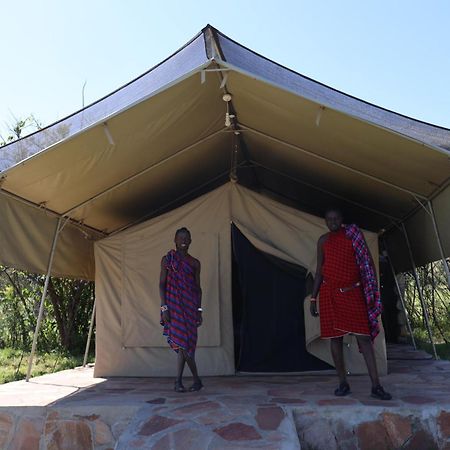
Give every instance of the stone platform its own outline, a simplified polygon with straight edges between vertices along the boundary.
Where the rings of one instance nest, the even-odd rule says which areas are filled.
[[[197,393],[176,394],[173,390],[173,378],[93,378],[93,367],[75,369],[35,378],[28,383],[22,381],[0,385],[0,448],[5,450],[108,449],[202,450],[258,448],[278,450],[311,449],[370,449],[377,450],[398,448],[413,449],[450,449],[450,361],[432,361],[428,354],[403,346],[390,346],[389,351],[389,374],[381,380],[395,398],[389,402],[374,400],[369,395],[369,381],[367,376],[353,376],[349,378],[352,394],[344,398],[336,398],[333,394],[337,379],[330,373],[309,375],[204,377],[205,388]]]

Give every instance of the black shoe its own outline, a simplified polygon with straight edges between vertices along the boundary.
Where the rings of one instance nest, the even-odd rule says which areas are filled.
[[[200,379],[196,381],[195,381],[189,389],[190,392],[193,392],[201,390],[203,387],[203,385]]]
[[[392,399],[392,395],[384,390],[382,386],[381,385],[377,385],[371,389],[371,397],[381,400],[390,400]]]
[[[175,383],[174,388],[175,392],[182,393],[186,392],[186,388],[184,386],[181,381],[176,380]]]
[[[337,396],[342,397],[340,396],[345,396],[351,393],[349,384],[346,382],[342,382],[336,390],[335,388],[334,394]]]

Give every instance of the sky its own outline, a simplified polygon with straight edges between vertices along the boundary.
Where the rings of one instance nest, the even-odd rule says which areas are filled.
[[[0,61],[0,134],[5,135],[8,125],[33,114],[45,127],[113,91],[158,63],[177,50],[209,23],[231,38],[245,46],[302,74],[356,97],[417,119],[450,128],[450,0],[356,0],[228,1],[79,0],[75,1],[59,0],[22,1],[0,0],[2,57]]]

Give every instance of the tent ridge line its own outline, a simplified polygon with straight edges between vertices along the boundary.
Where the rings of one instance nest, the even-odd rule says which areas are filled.
[[[280,144],[284,145],[313,157],[337,166],[350,171],[364,177],[368,178],[396,189],[404,192],[412,196],[416,196],[424,200],[427,200],[427,197],[423,195],[402,187],[390,182],[366,173],[341,163],[317,154],[311,151],[272,136],[255,129],[244,124],[240,123],[239,125],[245,129],[249,131],[269,139]]]
[[[273,60],[229,37],[219,30],[209,25],[208,26],[214,29],[217,35],[221,35],[225,39],[258,57],[270,63],[299,77],[321,86],[344,96],[363,103],[370,106],[409,120],[446,131],[450,131],[450,128],[421,120],[395,111],[360,98],[319,81]]]
[[[60,124],[66,120],[73,117],[78,114],[86,111],[93,106],[98,104],[104,100],[119,92],[140,79],[149,74],[175,56],[186,48],[202,35],[203,30],[199,32],[187,42],[167,57],[130,81],[120,86],[111,92],[96,100],[84,107],[46,126],[41,129],[7,144],[4,146],[13,146],[16,142],[25,140],[43,131],[47,130],[56,125]],[[208,58],[206,51],[205,52],[205,53]]]
[[[243,156],[246,162],[250,162],[251,159],[249,155],[247,146],[241,129],[239,129],[239,121],[236,109],[233,102],[233,95],[229,92],[227,84],[228,78],[226,72],[224,77],[223,71],[231,70],[227,68],[224,69],[220,67],[220,62],[218,62],[219,69],[217,75],[221,82],[220,87],[223,91],[226,96],[227,94],[231,97],[229,100],[225,100],[225,96],[223,98],[227,105],[227,112],[226,119],[230,111],[233,114],[228,117],[233,117],[231,120],[231,125],[228,126],[225,131],[233,131],[234,137],[238,143],[238,148]],[[260,181],[258,178],[257,172],[253,169],[253,175],[258,185],[261,185]],[[218,41],[216,45],[219,45]],[[231,175],[231,169],[230,171],[230,177]]]
[[[203,33],[204,42],[205,46],[205,52],[208,58],[213,60],[218,59],[223,59],[221,51],[217,37],[214,32],[214,28],[209,25],[204,28]]]
[[[53,150],[61,144],[72,140],[85,132],[104,124],[109,120],[110,120],[141,103],[165,91],[174,85],[178,84],[196,74],[201,72],[205,68],[206,68],[214,61],[209,58],[206,62],[197,67],[158,89],[143,97],[110,114],[75,132],[69,136],[60,140],[16,163],[0,172],[0,176],[3,176],[7,174],[20,166],[24,165],[33,159],[43,154]],[[23,138],[22,143],[26,139],[40,132],[47,130],[49,128],[44,128],[44,129]],[[61,123],[64,119],[57,124]]]
[[[366,206],[355,201],[347,198],[338,194],[333,193],[327,190],[305,181],[297,178],[278,170],[270,168],[264,165],[253,160],[249,162],[266,170],[268,170],[290,179],[300,184],[305,185],[322,192],[359,207],[375,213],[379,215],[387,218],[394,221],[400,221],[401,219],[373,208]]]
[[[63,216],[68,215],[72,213],[78,209],[94,201],[112,191],[116,189],[146,173],[156,168],[174,158],[190,150],[194,147],[218,135],[223,132],[223,129],[220,129],[180,150],[177,151],[173,154],[163,159],[152,165],[147,167],[136,173],[126,178],[104,190],[98,193],[92,197],[82,202],[68,210],[63,213]]]
[[[295,91],[273,82],[264,77],[257,75],[228,62],[224,60],[218,61],[218,63],[225,65],[232,70],[246,76],[262,82],[268,85],[295,95],[298,97],[303,98],[313,103],[352,118],[393,134],[426,147],[442,154],[450,158],[450,151],[435,145],[423,141],[390,128],[384,126],[370,120],[362,118],[351,113],[340,110],[334,106],[330,106],[329,103],[316,100],[307,95],[302,94],[302,95]],[[416,120],[400,114],[401,117],[407,117],[409,120],[418,121]],[[430,126],[436,126],[425,122],[420,122]],[[368,103],[363,100],[355,98],[359,101],[366,103]],[[399,115],[397,113],[387,110],[392,114]],[[374,107],[384,109],[376,105],[370,105]],[[330,89],[334,89],[329,87],[327,86]]]

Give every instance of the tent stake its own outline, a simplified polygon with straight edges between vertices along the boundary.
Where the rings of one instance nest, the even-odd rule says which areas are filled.
[[[403,222],[402,225],[403,232],[408,249],[410,259],[413,271],[416,286],[418,291],[424,317],[430,341],[433,351],[434,359],[438,360],[438,358],[429,321],[428,313],[427,310],[420,281],[417,272],[416,266],[414,260],[410,243],[406,228]]]
[[[87,340],[85,352],[83,362],[83,367],[87,366],[87,361],[89,350],[93,327],[95,317],[96,305],[96,300],[94,300],[93,310],[92,310],[90,326]]]
[[[410,335],[414,348],[414,349],[418,349],[417,348],[410,321],[408,311],[407,311],[405,303],[403,294],[400,288],[393,264],[389,254],[387,250],[387,245],[385,241],[385,249],[387,257],[395,283],[397,292],[399,297],[406,320],[408,331]]]
[[[431,201],[428,201],[428,206],[433,225],[434,230],[439,249],[441,257],[441,259],[447,278],[447,284],[450,291],[450,272],[448,264],[446,260],[439,231],[436,220],[433,206]]]
[[[44,309],[44,305],[48,287],[53,261],[54,255],[59,234],[62,229],[60,226],[62,221],[62,216],[58,220],[53,240],[48,263],[46,276],[40,304],[38,318],[34,334],[31,352],[29,359],[26,380],[28,382],[30,378],[35,350],[36,350],[37,339],[42,319]]]

